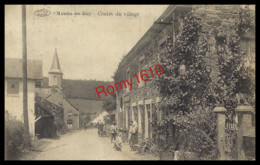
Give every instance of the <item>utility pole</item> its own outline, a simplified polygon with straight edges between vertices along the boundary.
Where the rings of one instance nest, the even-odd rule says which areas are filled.
[[[26,31],[26,6],[24,5],[22,5],[22,40],[23,48],[22,46],[23,54],[23,89],[23,110],[24,122],[24,126],[26,137],[26,141],[28,145],[29,143],[30,138],[29,134],[29,130],[28,115],[28,101],[27,78],[27,48]]]

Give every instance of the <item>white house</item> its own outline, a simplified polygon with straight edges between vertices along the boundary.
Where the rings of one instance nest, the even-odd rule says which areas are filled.
[[[91,122],[91,123],[96,124],[99,122],[105,123],[104,122],[104,117],[110,114],[106,111],[103,112],[92,121]]]
[[[5,61],[5,112],[7,112],[16,119],[23,122],[23,73],[22,64],[23,64],[21,59],[16,59],[6,58]],[[28,92],[28,111],[29,127],[29,131],[32,137],[34,137],[35,133],[34,119],[35,121],[34,111],[35,88],[37,88],[41,87],[43,77],[42,74],[42,61],[36,60],[28,60],[27,65],[27,78],[28,86],[27,84]]]

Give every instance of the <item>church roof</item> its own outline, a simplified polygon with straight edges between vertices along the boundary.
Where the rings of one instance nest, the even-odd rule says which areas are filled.
[[[58,57],[57,53],[57,49],[55,47],[55,53],[53,57],[53,60],[51,68],[49,72],[50,73],[61,73],[62,75],[62,72],[60,66]]]

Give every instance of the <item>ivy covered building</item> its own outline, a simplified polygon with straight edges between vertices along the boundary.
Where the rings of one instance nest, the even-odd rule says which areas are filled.
[[[115,83],[127,80],[129,81],[131,77],[133,81],[132,90],[128,86],[117,93],[117,107],[116,120],[119,128],[125,129],[129,129],[131,119],[137,121],[139,127],[138,131],[140,139],[164,139],[165,135],[169,137],[174,135],[173,131],[167,132],[160,127],[160,123],[168,114],[169,109],[167,104],[162,104],[162,95],[158,86],[156,79],[160,79],[160,76],[156,75],[154,68],[157,64],[160,64],[160,56],[167,48],[169,42],[174,43],[177,37],[181,34],[185,17],[190,11],[202,21],[202,37],[206,37],[207,45],[206,60],[207,68],[210,72],[211,81],[217,81],[219,72],[218,67],[218,57],[216,43],[216,34],[223,30],[228,30],[235,27],[235,20],[239,15],[238,13],[240,6],[228,5],[170,5],[154,23],[150,28],[122,60],[114,77]],[[241,47],[246,50],[248,63],[253,71],[254,70],[255,48],[255,34],[254,27],[243,35],[241,42]],[[140,78],[140,83],[133,77],[136,72],[139,76],[140,70],[146,70],[149,77],[148,81],[143,82]],[[184,63],[180,68],[180,72],[185,72],[187,68]],[[148,70],[151,66],[155,75],[155,79]]]

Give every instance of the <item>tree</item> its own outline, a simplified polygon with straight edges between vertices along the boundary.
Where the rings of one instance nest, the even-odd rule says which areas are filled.
[[[110,113],[116,110],[116,100],[115,102],[116,98],[116,95],[114,94],[112,94],[113,99],[112,100],[104,101],[103,104],[103,109],[104,109],[108,112]]]

